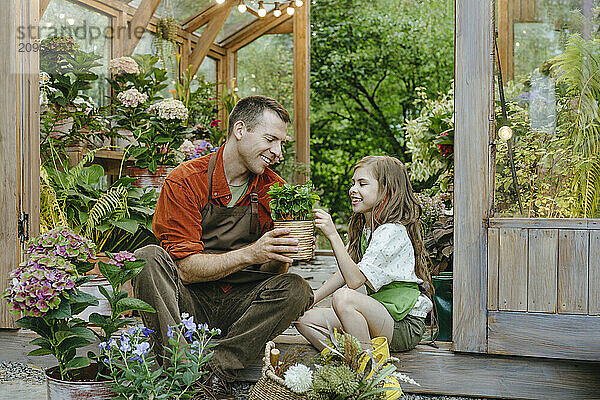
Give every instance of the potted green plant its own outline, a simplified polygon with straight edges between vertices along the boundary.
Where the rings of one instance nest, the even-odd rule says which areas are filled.
[[[149,109],[150,115],[147,125],[135,127],[134,133],[134,141],[126,150],[126,155],[135,158],[134,166],[129,168],[128,175],[137,178],[135,185],[139,187],[153,187],[160,190],[166,176],[180,161],[176,152],[193,130],[187,127],[188,110],[180,100],[172,99],[166,99],[152,105]]]
[[[268,192],[270,199],[270,209],[275,228],[288,228],[292,230],[289,236],[295,238],[299,241],[297,253],[283,253],[287,256],[295,260],[309,260],[313,257],[314,228],[314,224],[311,218],[312,211],[314,203],[320,199],[311,181],[303,185],[292,185],[285,182],[282,186],[277,182],[271,186]]]
[[[9,287],[2,295],[11,305],[11,312],[23,316],[15,322],[19,327],[32,330],[40,336],[30,342],[38,347],[29,353],[30,356],[53,355],[57,361],[57,365],[46,370],[48,390],[48,399],[70,399],[73,391],[83,390],[99,399],[112,399],[111,387],[106,383],[96,381],[97,364],[93,363],[90,357],[77,355],[77,349],[90,345],[95,338],[93,331],[87,327],[87,321],[77,316],[89,306],[99,304],[96,298],[79,290],[79,286],[91,278],[84,274],[92,267],[88,259],[94,256],[92,242],[64,227],[60,227],[37,236],[28,243],[27,259],[11,272]]]

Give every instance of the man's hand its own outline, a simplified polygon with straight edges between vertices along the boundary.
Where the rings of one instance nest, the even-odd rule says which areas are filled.
[[[315,226],[322,231],[325,236],[330,240],[337,232],[334,224],[331,217],[328,213],[323,210],[319,209],[314,209],[313,211],[315,218]]]
[[[279,253],[286,252],[297,252],[298,239],[283,237],[292,231],[288,228],[278,228],[265,233],[260,239],[248,247],[251,249],[253,262],[255,264],[264,264],[273,260],[285,263],[292,263],[294,260]]]

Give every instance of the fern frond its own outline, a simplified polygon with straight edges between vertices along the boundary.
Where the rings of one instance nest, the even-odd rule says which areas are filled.
[[[116,186],[109,189],[103,196],[99,198],[90,211],[88,218],[85,224],[86,235],[90,237],[95,227],[96,227],[112,216],[118,219],[127,215],[128,211],[127,203],[128,193],[124,187],[120,186]]]
[[[56,193],[52,187],[47,172],[42,166],[40,169],[40,227],[42,234],[58,226],[67,226],[67,221],[64,213],[58,202]]]
[[[74,167],[67,170],[66,185],[64,188],[65,192],[74,187],[77,182],[81,176],[83,171],[84,166],[88,163],[90,163],[94,160],[95,154],[98,151],[105,148],[94,149],[89,151],[85,154],[80,162]]]

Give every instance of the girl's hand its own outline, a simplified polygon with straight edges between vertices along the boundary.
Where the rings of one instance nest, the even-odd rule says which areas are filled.
[[[315,223],[316,227],[322,231],[325,236],[329,239],[334,236],[337,232],[334,224],[331,217],[328,213],[321,209],[315,209],[311,211],[313,211],[315,219]]]

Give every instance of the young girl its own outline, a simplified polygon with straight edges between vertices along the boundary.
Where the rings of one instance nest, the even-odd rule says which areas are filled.
[[[386,336],[392,352],[406,351],[415,347],[422,339],[425,329],[424,318],[432,308],[432,301],[425,295],[420,293],[419,285],[425,282],[432,283],[425,261],[425,252],[420,231],[421,208],[413,192],[405,166],[395,158],[387,156],[367,156],[355,165],[351,186],[349,190],[353,213],[348,228],[348,244],[346,248],[336,229],[329,214],[322,210],[314,210],[316,227],[320,229],[330,242],[337,260],[339,270],[316,291],[313,307],[333,292],[333,308],[312,308],[299,319],[297,328],[317,349],[322,350],[324,337],[313,325],[327,329],[327,323],[358,338],[364,349],[372,349],[371,337]],[[368,295],[356,291],[362,284],[366,285]]]

